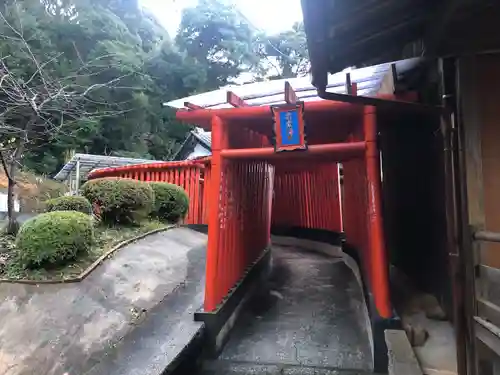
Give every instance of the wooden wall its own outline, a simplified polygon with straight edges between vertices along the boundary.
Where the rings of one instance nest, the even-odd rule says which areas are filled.
[[[469,218],[471,225],[495,232],[500,232],[500,54],[490,54],[461,59],[460,64],[462,106],[464,126],[466,134],[466,145],[468,184]],[[489,266],[500,268],[500,243],[483,243],[480,250],[480,262]]]
[[[481,122],[481,147],[483,174],[484,204],[485,224],[486,229],[495,232],[500,232],[500,54],[496,55],[486,55],[479,58],[479,64],[478,81],[480,88],[478,92],[480,99],[479,105]],[[494,267],[500,268],[500,243],[490,243],[485,247],[483,262]]]
[[[443,142],[439,128],[439,117],[427,114],[389,113],[381,113],[379,120],[381,130],[380,141],[382,156],[384,211],[384,222],[388,248],[390,252],[391,263],[413,279],[419,288],[436,296],[447,310],[451,312],[451,299],[446,240],[446,221],[444,191]]]

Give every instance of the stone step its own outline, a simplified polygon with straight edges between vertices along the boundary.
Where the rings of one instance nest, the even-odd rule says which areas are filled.
[[[199,374],[200,375],[374,375],[373,372],[358,370],[334,369],[330,368],[314,367],[280,364],[268,364],[246,363],[218,360],[204,362],[203,367]]]

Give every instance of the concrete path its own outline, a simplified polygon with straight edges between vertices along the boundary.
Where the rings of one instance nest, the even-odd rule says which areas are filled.
[[[177,228],[156,234],[123,248],[80,283],[43,286],[29,286],[17,284],[0,284],[0,375],[28,375],[139,374],[143,375],[158,374],[157,369],[171,360],[201,326],[193,320],[192,311],[199,308],[202,303],[206,236],[185,228]],[[128,362],[129,366],[118,367]]]
[[[339,374],[346,370],[350,375],[370,373],[372,368],[371,352],[365,322],[359,318],[363,302],[360,288],[351,270],[343,263],[342,259],[305,251],[300,248],[273,246],[273,271],[267,292],[259,295],[238,321],[230,338],[219,358],[205,364],[202,374]]]

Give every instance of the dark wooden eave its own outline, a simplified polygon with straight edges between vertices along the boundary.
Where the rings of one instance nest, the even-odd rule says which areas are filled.
[[[419,56],[435,57],[500,50],[500,34],[495,30],[500,16],[500,1],[496,0],[308,0],[302,0],[302,4],[313,78],[313,85],[320,89],[325,87],[327,74],[340,71],[347,67],[358,67]]]

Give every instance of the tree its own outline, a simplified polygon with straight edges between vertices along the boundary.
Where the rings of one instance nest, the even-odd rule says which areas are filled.
[[[151,13],[141,9],[135,0],[68,0],[63,8],[58,0],[45,0],[45,6],[55,10],[49,12],[51,24],[41,24],[40,10],[34,10],[40,30],[51,42],[44,47],[49,51],[63,53],[69,70],[88,61],[96,61],[87,71],[88,85],[103,83],[121,76],[120,83],[109,90],[101,90],[98,102],[86,102],[86,109],[95,113],[106,110],[101,103],[106,103],[116,109],[115,113],[85,121],[77,137],[66,136],[62,134],[49,140],[50,144],[28,151],[22,163],[37,172],[54,173],[65,160],[65,152],[69,148],[82,152],[111,155],[127,155],[145,158],[167,159],[182,141],[189,128],[175,120],[175,114],[161,106],[164,101],[187,95],[201,85],[199,78],[204,76],[204,70],[199,67],[193,68],[194,60],[188,59],[176,49],[166,32]]]
[[[233,79],[237,77],[246,69],[250,69],[257,61],[257,57],[254,52],[253,45],[254,36],[251,28],[235,8],[222,0],[200,0],[196,7],[184,9],[179,30],[176,41],[181,51],[185,51],[189,57],[204,67],[206,72],[206,83],[197,89],[207,90],[216,89],[227,84]]]
[[[260,63],[257,67],[256,72],[259,76],[263,76],[272,79],[292,78],[306,75],[309,71],[309,61],[307,47],[307,42],[303,24],[301,23],[295,23],[291,29],[275,35],[266,36],[263,32],[256,36],[255,46],[256,52],[261,58]]]
[[[201,0],[196,7],[184,10],[178,36],[173,41],[154,16],[140,7],[136,0],[5,0],[0,6],[4,20],[0,19],[0,60],[1,74],[6,74],[0,86],[0,114],[10,105],[9,110],[0,117],[0,150],[8,167],[27,168],[37,173],[52,175],[65,163],[68,150],[96,154],[129,156],[167,160],[173,156],[184,140],[190,127],[175,120],[175,112],[163,106],[163,102],[227,85],[244,72],[258,72],[256,80],[301,75],[308,69],[305,57],[305,39],[301,26],[275,36],[259,36],[236,9],[224,0]],[[13,102],[12,91],[20,90],[36,96],[35,108],[48,99],[31,123],[29,115],[35,110],[25,95],[22,104]]]
[[[92,9],[85,12],[85,21],[80,20],[78,24],[81,28],[79,34],[85,37],[75,35],[75,44],[80,47],[81,40],[99,41],[85,50],[98,55],[113,52],[113,56],[120,56],[121,62],[110,61],[109,66],[130,67],[138,74],[130,75],[123,83],[124,90],[108,92],[107,103],[114,103],[127,111],[126,116],[109,117],[100,121],[98,132],[92,135],[92,140],[85,145],[85,152],[147,158],[168,159],[176,148],[182,141],[189,128],[175,120],[175,114],[163,107],[162,103],[180,96],[188,95],[203,83],[204,70],[195,64],[194,60],[180,53],[167,34],[151,13],[140,9],[136,1],[124,0],[90,0]],[[108,71],[108,74],[120,75],[121,71]],[[102,27],[96,28],[96,19],[100,20]],[[108,80],[114,76],[110,75],[99,79]]]
[[[130,72],[99,83],[92,83],[91,76],[105,74],[108,69],[102,67],[102,60],[111,57],[108,55],[85,62],[81,61],[78,67],[61,52],[53,49],[51,44],[53,40],[47,30],[51,29],[48,24],[55,21],[52,14],[43,11],[46,4],[34,1],[21,4],[14,2],[5,6],[0,13],[0,39],[6,42],[0,45],[0,160],[8,181],[8,213],[9,221],[7,229],[8,233],[15,233],[18,227],[13,208],[16,172],[25,153],[40,147],[60,136],[77,138],[78,134],[93,117],[110,115],[114,110],[109,104],[100,100],[106,91],[117,87]],[[61,16],[58,11],[55,16]]]

